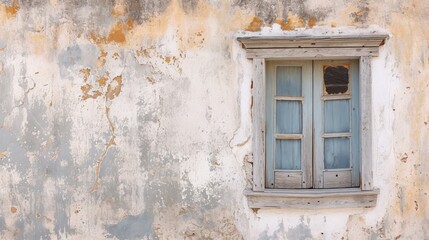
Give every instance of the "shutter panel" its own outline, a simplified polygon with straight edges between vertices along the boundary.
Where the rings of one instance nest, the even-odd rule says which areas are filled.
[[[312,76],[311,61],[303,61],[297,62],[285,61],[267,62],[267,84],[266,105],[267,117],[266,160],[267,158],[266,169],[267,180],[266,184],[268,188],[308,188],[312,186],[312,163],[311,165],[312,151],[311,115],[312,107]]]
[[[314,117],[315,137],[314,141],[316,150],[314,162],[315,166],[315,188],[334,188],[359,186],[359,150],[359,135],[357,134],[359,117],[358,93],[357,61],[315,61],[314,66]]]

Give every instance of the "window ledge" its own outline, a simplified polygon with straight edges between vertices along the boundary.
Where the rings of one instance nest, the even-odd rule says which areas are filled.
[[[333,208],[353,208],[360,207],[367,208],[376,206],[377,197],[379,193],[379,189],[364,191],[358,188],[346,188],[344,189],[266,189],[262,192],[257,192],[249,190],[245,190],[244,194],[247,196],[249,207],[254,209],[263,208],[291,208],[310,209]]]

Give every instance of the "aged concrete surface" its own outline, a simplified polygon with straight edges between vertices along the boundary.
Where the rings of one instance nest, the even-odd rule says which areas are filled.
[[[429,239],[429,42],[429,2],[424,0],[393,1],[387,0],[338,1],[316,0],[161,0],[105,0],[84,1],[0,0],[0,239]],[[374,166],[375,186],[381,190],[377,205],[374,209],[336,209],[320,210],[268,209],[255,212],[248,208],[242,192],[248,185],[251,172],[251,64],[233,35],[238,31],[296,31],[302,28],[317,29],[365,28],[372,25],[386,29],[391,36],[378,57],[373,59],[374,129]]]

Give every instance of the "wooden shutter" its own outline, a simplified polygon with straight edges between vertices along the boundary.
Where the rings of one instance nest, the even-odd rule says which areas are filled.
[[[308,188],[312,187],[312,77],[312,61],[301,61],[297,62],[289,61],[267,61],[266,106],[267,115],[266,124],[266,184],[267,188]]]
[[[315,150],[314,157],[314,162],[315,188],[335,188],[359,186],[359,161],[360,157],[359,146],[359,78],[358,61],[314,61],[314,93],[313,104],[314,146]]]

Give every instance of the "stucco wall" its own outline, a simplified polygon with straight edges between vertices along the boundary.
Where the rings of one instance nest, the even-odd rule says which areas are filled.
[[[339,1],[315,0],[230,0],[104,0],[78,1],[0,0],[0,239],[330,239],[429,239],[429,76],[429,4],[426,0],[404,1],[395,0]],[[376,208],[369,209],[340,209],[318,210],[270,209],[255,212],[248,208],[242,191],[249,186],[248,177],[251,171],[251,63],[234,37],[237,31],[294,31],[300,28],[317,29],[366,28],[372,25],[388,30],[390,38],[380,50],[380,56],[373,59],[374,161],[375,187],[381,190]]]

